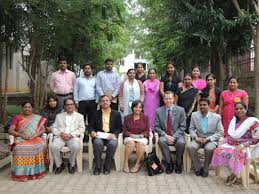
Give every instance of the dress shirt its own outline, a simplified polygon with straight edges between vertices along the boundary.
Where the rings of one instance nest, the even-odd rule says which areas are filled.
[[[200,114],[201,127],[204,134],[206,134],[208,131],[208,113],[206,116],[202,116],[202,114]]]
[[[110,109],[106,111],[102,110],[102,117],[103,127],[103,131],[107,133],[108,132],[110,131],[109,126],[110,121],[111,107]]]
[[[97,74],[96,81],[96,86],[99,97],[100,96],[104,95],[105,92],[109,90],[113,91],[112,92],[112,96],[115,97],[118,95],[118,91],[120,86],[121,81],[120,77],[117,72],[113,70],[109,71],[103,70],[105,71],[101,71]]]
[[[50,86],[52,90],[55,94],[68,94],[73,92],[74,84],[76,80],[76,77],[73,71],[67,70],[63,72],[60,70],[57,71],[52,74],[52,76],[50,82]]]
[[[84,75],[76,79],[75,85],[74,88],[74,99],[76,103],[77,103],[84,100],[95,100],[96,98],[96,78],[91,75],[90,77],[87,77]]]

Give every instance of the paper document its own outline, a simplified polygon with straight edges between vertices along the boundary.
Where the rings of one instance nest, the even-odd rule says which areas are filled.
[[[107,133],[98,131],[97,133],[97,137],[103,139],[107,139],[107,138],[110,134],[111,133]]]

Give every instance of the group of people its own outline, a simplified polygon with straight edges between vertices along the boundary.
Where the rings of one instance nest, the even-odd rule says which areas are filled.
[[[93,140],[93,151],[95,160],[94,175],[99,175],[102,168],[104,174],[110,174],[110,164],[116,150],[118,142],[117,137],[122,131],[125,145],[123,172],[128,173],[135,173],[139,171],[149,136],[155,132],[159,135],[158,143],[163,155],[165,163],[165,173],[170,174],[174,171],[179,174],[182,172],[182,163],[185,146],[185,133],[190,133],[191,142],[186,146],[193,162],[194,170],[197,176],[208,177],[210,163],[213,167],[224,166],[231,170],[227,181],[228,185],[235,183],[246,161],[247,153],[245,148],[252,144],[256,144],[259,140],[253,133],[259,125],[259,120],[248,113],[248,96],[246,92],[238,88],[238,80],[235,76],[228,79],[228,90],[223,91],[215,86],[216,80],[214,74],[207,74],[206,81],[201,78],[199,67],[193,67],[191,74],[186,74],[182,81],[176,72],[175,64],[171,62],[166,65],[166,72],[160,81],[156,77],[156,68],[149,69],[146,77],[143,64],[138,64],[136,69],[128,69],[127,78],[122,81],[118,73],[113,67],[113,60],[105,59],[105,70],[99,72],[95,77],[93,73],[92,64],[84,64],[83,69],[83,75],[77,78],[73,72],[68,70],[67,58],[62,57],[59,61],[59,70],[53,73],[50,82],[51,89],[55,95],[48,98],[46,107],[41,111],[40,115],[33,114],[31,102],[23,103],[23,114],[15,116],[8,132],[16,137],[15,144],[11,146],[13,155],[12,174],[13,180],[23,181],[40,178],[45,175],[47,162],[47,151],[46,142],[40,137],[45,132],[54,134],[54,140],[50,149],[54,157],[56,167],[55,174],[61,173],[66,168],[60,156],[60,149],[65,145],[69,146],[71,151],[68,166],[69,173],[73,174],[75,170],[75,159],[79,149],[79,136],[87,129]],[[205,148],[205,164],[201,165],[198,154],[198,148]],[[128,160],[135,149],[137,158],[135,165],[130,169]],[[173,162],[169,148],[172,144],[176,149],[176,161]],[[106,146],[106,157],[102,167],[101,158],[104,146]],[[222,145],[217,144],[222,136],[226,139]]]

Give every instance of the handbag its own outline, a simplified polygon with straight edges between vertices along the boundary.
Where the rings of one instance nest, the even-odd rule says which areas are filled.
[[[146,157],[144,161],[145,161],[147,169],[148,175],[151,176],[163,173],[163,169],[161,163],[159,159],[155,153],[151,152],[152,153],[149,153],[147,157]]]

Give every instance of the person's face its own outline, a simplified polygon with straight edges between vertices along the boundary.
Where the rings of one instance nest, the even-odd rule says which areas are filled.
[[[192,76],[196,78],[198,78],[200,75],[200,70],[198,68],[194,68],[192,72]]]
[[[209,109],[209,106],[207,102],[205,101],[200,101],[199,104],[200,109],[201,113],[207,113]]]
[[[174,102],[174,98],[173,94],[165,94],[164,96],[164,100],[163,98],[166,107],[171,107],[172,106]]]
[[[71,113],[74,112],[75,108],[75,105],[73,101],[71,100],[67,100],[64,106],[65,109],[67,113]]]
[[[175,66],[174,68],[173,64],[168,64],[166,68],[167,74],[172,75],[175,71]]]
[[[113,62],[111,61],[107,61],[105,65],[105,69],[108,71],[111,71],[113,67]]]
[[[229,82],[229,89],[234,90],[238,88],[238,84],[237,80],[233,78],[233,80],[232,78]]]
[[[133,113],[137,115],[140,115],[142,111],[142,107],[140,103],[138,103],[133,109]]]
[[[30,103],[26,103],[23,107],[22,110],[24,115],[28,115],[32,114],[32,105]]]
[[[213,87],[215,85],[216,81],[212,76],[210,76],[207,78],[207,82],[208,86]]]
[[[154,80],[156,77],[156,72],[154,70],[150,70],[148,74],[149,79]]]
[[[85,77],[86,76],[90,76],[92,73],[92,71],[91,66],[87,65],[86,65],[83,70],[84,72]]]
[[[246,116],[247,112],[247,111],[243,106],[242,104],[237,104],[235,107],[235,112],[237,117],[242,118]]]
[[[186,87],[191,85],[192,83],[192,78],[189,76],[185,76],[184,78],[184,82],[183,82]]]
[[[57,101],[55,99],[51,98],[50,98],[48,103],[50,108],[56,108],[57,106]]]
[[[66,60],[61,60],[63,61],[59,61],[59,68],[61,71],[65,71],[66,70],[68,65]]]
[[[104,97],[100,100],[100,104],[103,109],[105,109],[109,108],[111,103],[110,99],[106,96]]]
[[[132,70],[130,71],[129,71],[128,75],[128,79],[131,80],[133,80],[135,77],[135,72],[136,71]]]
[[[137,73],[143,73],[144,71],[143,65],[142,64],[138,64],[137,69]]]

